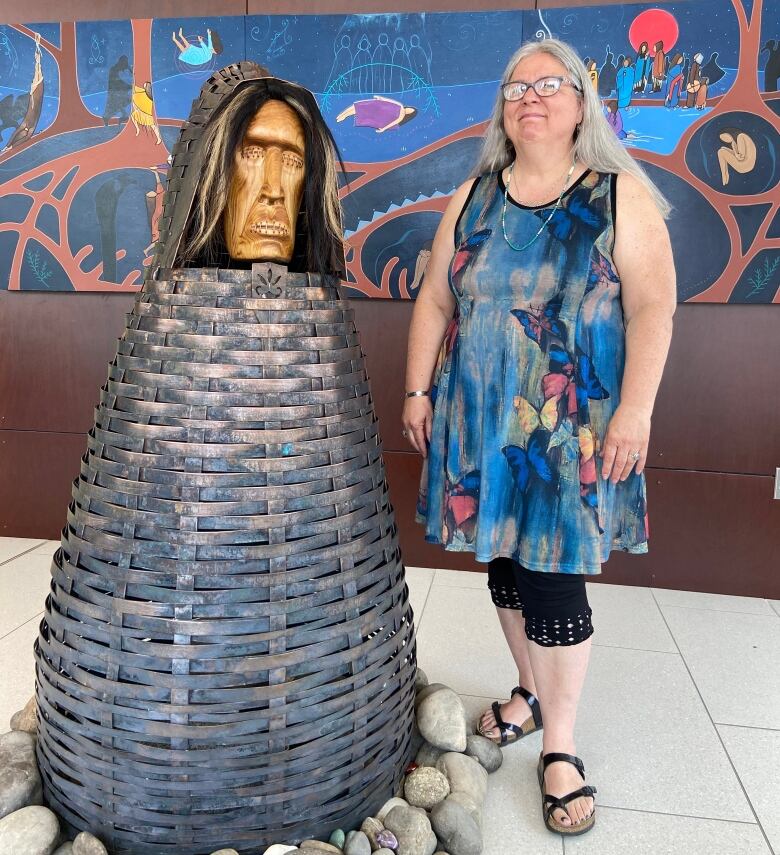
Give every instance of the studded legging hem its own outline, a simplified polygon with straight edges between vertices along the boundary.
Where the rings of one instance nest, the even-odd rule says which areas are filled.
[[[525,621],[525,630],[527,638],[537,644],[546,647],[575,645],[586,640],[594,632],[591,620],[592,611],[588,603],[584,575],[553,572],[541,572],[528,570],[510,558],[500,557],[488,562],[488,585],[495,607],[522,611]]]

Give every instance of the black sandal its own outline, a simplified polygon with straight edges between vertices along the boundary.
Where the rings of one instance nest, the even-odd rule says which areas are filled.
[[[562,761],[568,762],[576,767],[581,777],[585,780],[584,764],[580,758],[566,753],[552,752],[546,755],[540,755],[537,771],[542,798],[543,819],[548,830],[565,836],[574,836],[586,833],[594,826],[596,806],[594,801],[592,812],[586,819],[576,823],[572,820],[571,825],[567,826],[560,823],[552,816],[553,811],[560,808],[568,815],[566,805],[575,799],[583,796],[588,797],[593,797],[597,791],[596,787],[586,785],[561,797],[557,797],[546,794],[544,783],[544,773],[548,765],[553,762]]]
[[[519,694],[527,701],[532,713],[520,726],[505,722],[500,713],[500,703],[496,700],[491,707],[496,723],[495,727],[488,728],[488,732],[494,730],[496,726],[499,731],[499,737],[491,736],[481,730],[481,716],[476,729],[477,734],[490,740],[500,747],[511,744],[543,727],[543,722],[538,700],[535,696],[520,685],[511,690],[510,699]]]

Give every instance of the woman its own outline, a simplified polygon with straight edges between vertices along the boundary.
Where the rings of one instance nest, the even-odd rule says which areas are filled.
[[[757,158],[757,150],[755,142],[746,132],[734,127],[727,127],[720,132],[719,138],[723,144],[718,148],[717,155],[720,168],[723,187],[729,183],[731,169],[744,174],[752,171],[755,166]]]
[[[678,107],[682,95],[684,80],[684,58],[682,53],[677,52],[672,60],[670,68],[667,77],[667,92],[665,96],[665,104],[667,107],[674,108]]]
[[[571,47],[555,39],[523,45],[507,66],[474,178],[459,186],[442,217],[410,327],[403,426],[411,444],[425,459],[417,514],[429,540],[451,550],[474,551],[477,560],[488,562],[488,585],[521,680],[508,702],[484,712],[478,731],[504,745],[545,725],[538,773],[548,829],[566,835],[589,831],[595,820],[592,788],[584,785],[584,767],[575,754],[574,725],[593,634],[584,578],[599,573],[612,548],[639,553],[647,551],[644,475],[652,408],[668,350],[676,293],[671,247],[663,219],[670,206],[614,136],[581,61]],[[440,342],[445,341],[434,377]]]

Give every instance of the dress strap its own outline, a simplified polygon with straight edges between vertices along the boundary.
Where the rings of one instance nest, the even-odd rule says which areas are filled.
[[[495,199],[498,184],[494,172],[478,176],[473,184],[456,224],[454,234],[455,248],[457,249],[468,236],[485,227],[486,216]]]

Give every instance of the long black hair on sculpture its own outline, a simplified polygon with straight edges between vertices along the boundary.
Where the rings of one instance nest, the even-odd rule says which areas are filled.
[[[321,114],[314,95],[302,86],[270,76],[267,70],[247,61],[220,71],[205,84],[174,152],[168,195],[176,188],[177,162],[186,159],[179,192],[182,198],[166,198],[160,230],[160,248],[154,262],[163,267],[239,266],[243,263],[230,258],[223,238],[222,221],[235,162],[234,156],[252,119],[263,104],[272,99],[283,101],[295,111],[301,121],[305,138],[305,176],[303,196],[296,224],[293,256],[288,266],[290,271],[324,274],[344,274],[344,261],[337,165],[345,171],[334,139]],[[228,91],[214,97],[217,87]]]

